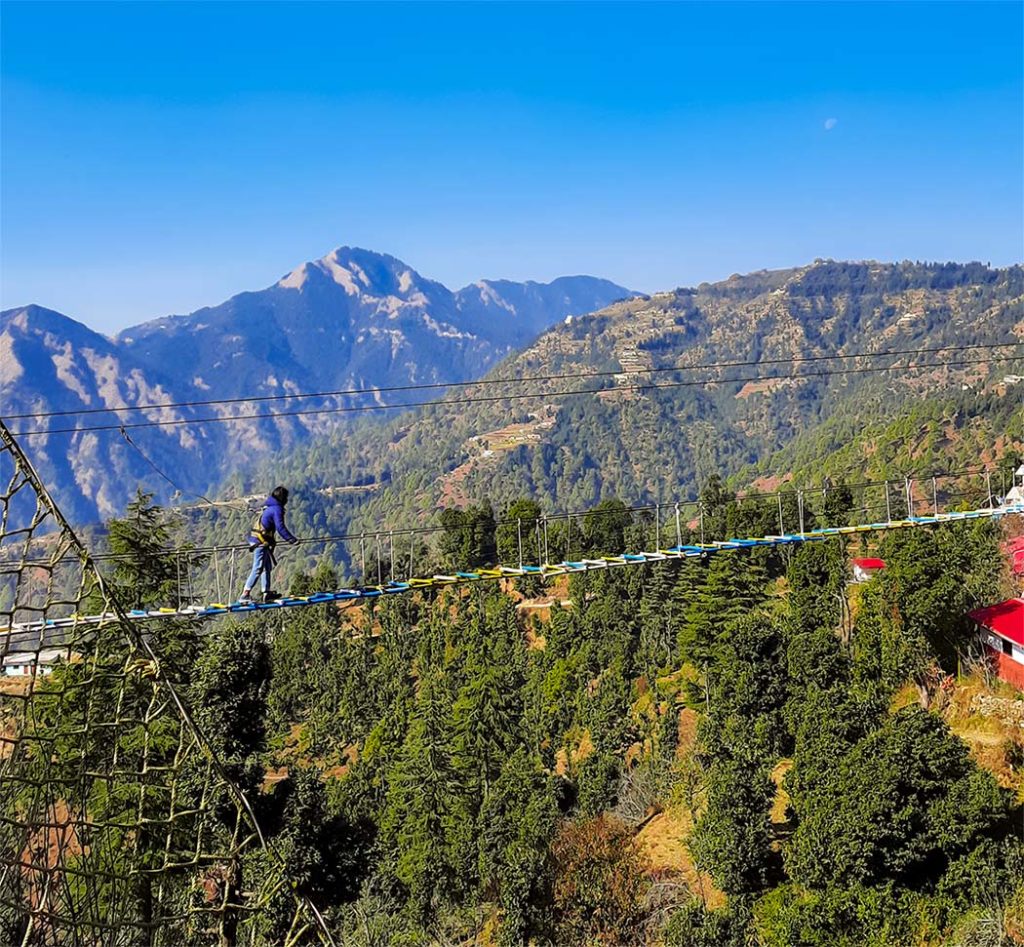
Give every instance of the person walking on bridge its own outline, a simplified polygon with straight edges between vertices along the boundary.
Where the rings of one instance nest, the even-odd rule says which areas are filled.
[[[285,524],[285,508],[290,492],[283,486],[276,486],[264,502],[262,509],[253,524],[249,537],[249,545],[253,553],[253,565],[239,602],[248,603],[252,601],[251,592],[259,578],[265,602],[273,601],[280,597],[278,593],[271,590],[271,576],[273,567],[276,563],[274,552],[278,537],[291,545],[299,542]]]

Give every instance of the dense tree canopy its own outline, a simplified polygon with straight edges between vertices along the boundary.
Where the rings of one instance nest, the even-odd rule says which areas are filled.
[[[311,897],[340,941],[359,945],[420,944],[488,937],[505,947],[530,944],[809,945],[914,943],[907,912],[942,935],[973,910],[1013,891],[1024,862],[1020,809],[934,711],[895,705],[895,694],[929,667],[954,668],[972,640],[962,614],[998,588],[997,530],[986,524],[892,533],[879,544],[889,568],[849,601],[848,550],[840,538],[784,552],[746,550],[637,569],[613,569],[515,588],[484,584],[392,597],[343,611],[332,604],[222,624],[209,637],[179,641],[178,680],[225,772],[252,805],[284,867],[285,887],[258,912],[247,912],[244,893],[269,870],[267,862],[249,858],[218,867],[238,904],[218,936],[230,942],[278,943],[294,929],[288,891]],[[539,523],[540,507],[524,499],[503,510],[500,525],[487,505],[447,513],[437,555],[450,561],[480,564],[518,553],[522,523]],[[164,517],[143,498],[114,533],[129,553],[118,579],[153,597],[171,579],[166,564],[145,576],[149,541]],[[617,548],[653,526],[611,499],[576,529],[589,548]],[[714,886],[716,901],[689,875],[651,866],[644,831],[667,812],[688,813],[688,829],[664,842]],[[726,535],[761,516],[713,481],[703,495],[705,535]],[[209,838],[237,832],[237,798],[223,793],[194,800]],[[137,747],[80,746],[47,715],[46,686],[38,695],[39,721],[70,760]],[[297,593],[338,581],[329,562],[295,580]],[[96,796],[95,817],[114,818],[139,800]],[[822,515],[831,523],[847,514],[849,499],[838,486]],[[121,696],[143,713],[148,689],[142,678]],[[200,785],[197,772],[182,772],[182,801]],[[131,841],[133,857],[145,859],[149,841],[143,833]],[[543,592],[543,605],[520,597]]]

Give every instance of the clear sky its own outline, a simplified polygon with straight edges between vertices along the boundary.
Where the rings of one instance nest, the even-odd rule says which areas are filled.
[[[58,3],[5,1],[1,6],[0,245],[3,308],[37,301],[108,333],[142,320],[219,302],[236,292],[268,286],[295,265],[345,243],[389,252],[453,288],[479,278],[546,279],[590,272],[648,292],[821,257],[1019,262],[1024,256],[1024,9],[1020,3],[584,4]]]

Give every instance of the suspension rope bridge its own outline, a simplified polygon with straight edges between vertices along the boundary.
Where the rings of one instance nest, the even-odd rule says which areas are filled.
[[[297,596],[284,596],[271,602],[231,603],[214,602],[209,604],[126,611],[123,616],[135,622],[165,619],[209,620],[230,614],[241,615],[249,613],[379,598],[385,596],[483,581],[532,577],[548,578],[611,568],[690,558],[704,558],[715,553],[760,547],[788,546],[814,542],[845,535],[923,527],[1024,513],[1023,503],[961,511],[944,512],[864,524],[818,528],[796,533],[739,538],[692,544],[681,544],[653,551],[623,552],[619,554],[533,565],[503,566],[432,575]],[[13,636],[42,635],[55,630],[102,624],[118,620],[120,616],[110,611],[15,624],[4,630]]]

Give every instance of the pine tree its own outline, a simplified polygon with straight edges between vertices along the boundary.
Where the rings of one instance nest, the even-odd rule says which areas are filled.
[[[646,677],[649,684],[653,686],[661,669],[667,668],[674,664],[677,653],[677,643],[673,612],[672,593],[677,570],[674,563],[659,563],[650,568],[644,584],[639,611],[640,632],[637,661],[638,668]]]
[[[726,489],[719,474],[712,474],[699,493],[701,533],[705,542],[727,539],[730,505],[734,503],[734,495]]]
[[[624,503],[616,498],[604,499],[587,513],[584,522],[585,535],[589,552],[594,555],[616,555],[625,549],[625,529],[632,523],[632,515]]]
[[[833,629],[840,627],[846,620],[846,585],[847,569],[845,541],[837,539],[803,545],[794,551],[787,570],[790,610],[798,627],[808,631],[818,627]]]
[[[474,821],[464,806],[451,756],[451,735],[448,723],[449,712],[443,680],[438,672],[432,672],[421,681],[413,718],[390,780],[386,808],[381,818],[381,838],[389,871],[408,891],[410,903],[423,919],[436,904],[454,900],[474,879],[457,869],[465,868],[468,855],[473,849]]]
[[[520,740],[517,707],[517,683],[510,669],[495,661],[493,648],[480,655],[471,655],[466,668],[467,683],[461,688],[452,708],[453,766],[467,787],[472,787],[477,797],[485,799],[510,751]]]
[[[708,771],[706,786],[706,806],[688,842],[697,864],[709,872],[720,887],[729,894],[741,894],[760,891],[768,884],[773,861],[769,816],[775,789],[770,777],[770,769],[756,753],[750,755],[740,746],[729,757],[716,760]]]
[[[755,613],[731,624],[729,633],[715,644],[709,669],[709,685],[710,697],[707,714],[701,722],[699,732],[705,750],[718,758],[731,756],[733,746],[744,746],[748,756],[755,757],[770,768],[786,747],[787,735],[783,714],[788,695],[787,641],[784,630],[779,621]]]
[[[863,736],[811,783],[804,772],[801,781],[802,791],[794,797],[799,820],[787,862],[792,878],[810,886],[865,884],[923,887],[936,883],[949,864],[957,860],[969,873],[972,854],[976,870],[988,871],[995,867],[989,857],[993,843],[1005,842],[1024,853],[1007,796],[990,773],[980,770],[971,759],[966,745],[950,733],[942,719],[913,706],[883,718],[880,726]],[[795,766],[803,767],[803,754],[810,747],[800,746]]]
[[[760,559],[737,551],[712,555],[703,582],[688,603],[680,634],[680,646],[683,657],[701,667],[709,663],[714,645],[720,637],[728,634],[730,625],[737,620],[749,614],[763,601],[765,574]]]
[[[504,947],[518,947],[527,943],[531,935],[542,933],[545,926],[550,868],[549,843],[559,819],[552,778],[545,774],[540,762],[523,747],[519,747],[506,760],[481,812],[478,845],[480,879],[484,896],[498,901],[503,912],[498,942]]]
[[[115,591],[122,603],[133,608],[142,608],[174,602],[187,595],[188,562],[198,565],[198,559],[192,554],[176,555],[169,553],[175,522],[163,508],[152,502],[153,495],[138,490],[135,498],[127,505],[124,517],[110,520],[108,524],[108,541],[111,553],[116,556],[112,579]]]
[[[494,563],[496,558],[495,532],[496,526],[492,508],[486,503],[463,510],[445,509],[440,518],[444,533],[440,542],[440,550],[447,568],[467,570]]]

